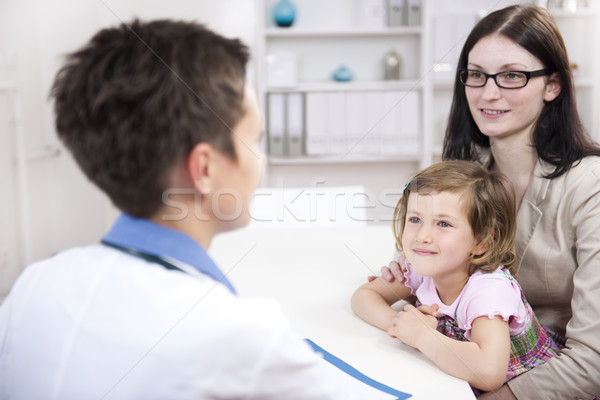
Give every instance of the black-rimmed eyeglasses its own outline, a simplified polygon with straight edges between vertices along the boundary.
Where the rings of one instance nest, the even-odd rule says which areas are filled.
[[[471,87],[482,87],[486,85],[488,78],[493,78],[493,79],[498,87],[508,89],[517,89],[525,87],[531,78],[539,76],[547,75],[550,73],[548,69],[544,69],[533,71],[505,71],[494,74],[487,74],[478,70],[464,69],[459,71],[459,77],[462,84]]]

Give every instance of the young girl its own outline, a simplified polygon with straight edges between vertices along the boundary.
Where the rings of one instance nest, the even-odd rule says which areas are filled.
[[[538,322],[510,271],[514,263],[515,201],[513,188],[501,174],[491,172],[480,165],[465,161],[448,161],[436,164],[416,174],[407,184],[394,212],[394,230],[397,250],[405,253],[403,280],[391,282],[378,278],[360,287],[352,297],[352,308],[358,316],[422,352],[447,373],[468,381],[475,388],[485,391],[494,390],[510,379],[539,365],[558,353],[559,349]],[[399,313],[390,306],[400,300],[410,300],[416,295],[417,305],[432,308],[438,320],[409,304]]]

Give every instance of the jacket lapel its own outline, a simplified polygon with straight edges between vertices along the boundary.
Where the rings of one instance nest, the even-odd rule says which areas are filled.
[[[537,226],[542,217],[543,213],[539,206],[545,199],[551,180],[543,177],[553,171],[553,166],[541,160],[539,160],[534,169],[533,174],[517,214],[517,225],[515,241],[515,248],[517,259],[515,267],[516,274],[518,273],[526,251]]]

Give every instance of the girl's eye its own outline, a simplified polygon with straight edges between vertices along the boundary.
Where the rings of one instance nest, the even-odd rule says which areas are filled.
[[[445,221],[440,221],[439,224],[441,227],[450,227],[453,226]]]
[[[419,223],[420,221],[421,220],[417,217],[409,217],[408,220],[410,223]]]

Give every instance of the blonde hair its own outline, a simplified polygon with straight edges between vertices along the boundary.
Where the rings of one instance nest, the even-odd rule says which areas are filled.
[[[397,250],[402,251],[401,237],[404,231],[408,199],[411,193],[426,194],[446,192],[459,193],[461,197],[463,208],[479,246],[486,249],[484,253],[480,255],[471,254],[469,274],[478,270],[491,271],[503,265],[514,275],[514,266],[516,259],[514,243],[516,224],[516,217],[515,194],[512,185],[503,174],[487,170],[482,165],[467,161],[454,160],[437,163],[415,174],[406,185],[394,211],[394,232]]]

